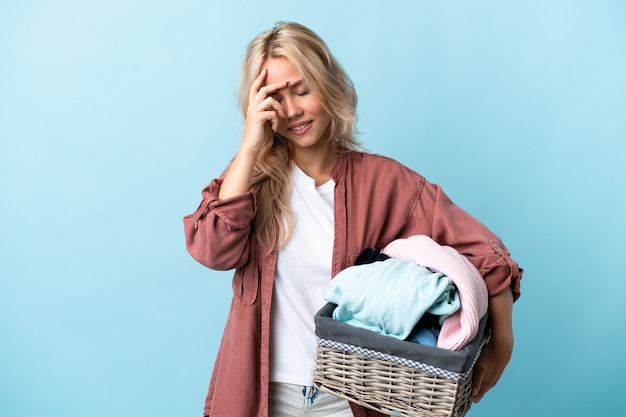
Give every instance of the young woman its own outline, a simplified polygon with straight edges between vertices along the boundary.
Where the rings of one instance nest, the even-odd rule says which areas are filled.
[[[251,40],[241,72],[240,103],[246,122],[239,150],[227,169],[204,189],[198,210],[184,218],[187,249],[195,260],[214,270],[236,269],[233,279],[233,300],[213,372],[205,407],[205,416],[217,417],[270,416],[381,416],[329,394],[319,392],[312,386],[315,354],[314,314],[326,303],[321,294],[332,277],[351,264],[365,247],[381,248],[396,239],[423,234],[440,244],[454,247],[475,265],[488,285],[492,335],[474,370],[473,393],[476,402],[497,382],[509,360],[513,349],[512,304],[518,296],[522,272],[498,237],[451,201],[438,186],[392,159],[362,152],[354,136],[357,97],[352,83],[317,34],[297,23],[281,23]]]

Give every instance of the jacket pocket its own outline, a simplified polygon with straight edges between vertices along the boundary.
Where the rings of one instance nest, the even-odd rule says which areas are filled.
[[[250,251],[250,257],[244,266],[241,267],[236,270],[233,279],[233,292],[235,300],[244,305],[250,305],[254,304],[257,298],[257,294],[259,289],[260,274],[257,253],[257,245],[254,244]]]

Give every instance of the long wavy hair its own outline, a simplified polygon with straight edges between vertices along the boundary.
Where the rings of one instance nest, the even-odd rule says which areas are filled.
[[[351,80],[330,52],[323,40],[309,28],[295,22],[278,22],[273,28],[260,34],[249,43],[241,72],[239,92],[239,105],[245,118],[249,102],[249,92],[252,84],[260,73],[263,63],[269,58],[285,57],[292,64],[307,83],[312,93],[317,97],[325,111],[330,115],[329,138],[335,145],[338,152],[363,149],[355,137],[357,95]],[[290,171],[292,150],[288,141],[280,135],[274,133],[269,125],[265,129],[265,139],[264,144],[256,160],[252,180],[252,186],[256,196],[257,210],[254,222],[254,228],[260,240],[271,250],[283,247],[291,239],[294,222],[288,203],[290,187]]]

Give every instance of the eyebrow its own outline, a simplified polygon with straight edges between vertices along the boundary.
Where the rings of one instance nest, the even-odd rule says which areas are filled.
[[[304,83],[304,79],[299,79],[299,80],[292,82],[290,82],[288,86],[285,88],[289,90],[291,90],[292,88],[296,88],[298,87]],[[281,90],[277,90],[273,95],[279,95],[282,93],[280,92],[285,90],[285,89],[281,89]]]
[[[303,78],[292,83],[289,83],[289,84],[288,88],[292,88],[297,87],[304,83],[304,82]]]

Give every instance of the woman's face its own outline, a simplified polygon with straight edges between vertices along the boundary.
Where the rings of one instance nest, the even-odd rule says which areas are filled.
[[[329,114],[325,111],[316,95],[310,89],[307,83],[291,63],[285,57],[267,58],[261,68],[267,70],[266,84],[288,82],[288,86],[271,94],[280,104],[284,113],[285,117],[279,119],[278,133],[292,143],[296,152],[308,150],[324,148],[330,145],[327,137],[331,119]]]

